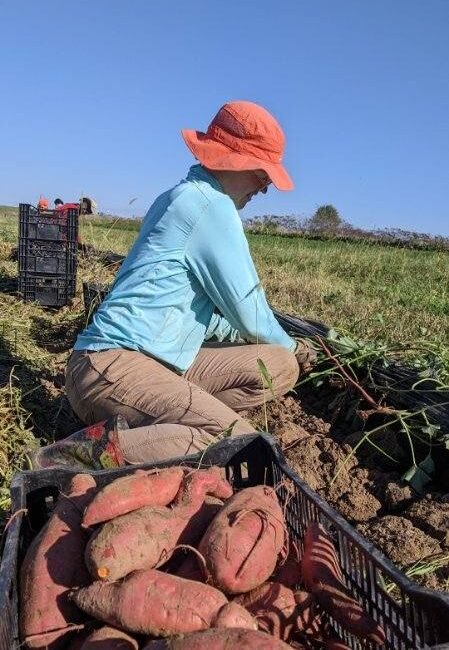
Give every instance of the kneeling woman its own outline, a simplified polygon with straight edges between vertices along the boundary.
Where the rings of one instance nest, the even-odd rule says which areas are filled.
[[[258,359],[262,360],[271,376],[275,396],[281,396],[295,386],[299,374],[308,371],[316,353],[303,341],[294,341],[279,325],[269,307],[254,266],[238,212],[259,192],[265,193],[272,182],[281,191],[294,187],[281,162],[285,140],[280,125],[264,108],[249,102],[232,102],[222,106],[205,133],[183,130],[184,141],[200,163],[191,167],[186,178],[156,199],[144,220],[137,239],[117,275],[112,289],[76,342],[66,370],[66,392],[73,410],[90,427],[39,451],[32,459],[35,467],[63,464],[103,467],[155,461],[195,453],[213,443],[225,430],[237,435],[255,432],[253,425],[238,412],[257,406],[272,394],[264,390]]]

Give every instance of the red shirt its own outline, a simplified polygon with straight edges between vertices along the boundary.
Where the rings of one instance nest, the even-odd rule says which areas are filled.
[[[79,207],[80,207],[78,203],[65,203],[61,205],[58,205],[55,209],[58,211],[64,211],[70,209],[79,209]]]

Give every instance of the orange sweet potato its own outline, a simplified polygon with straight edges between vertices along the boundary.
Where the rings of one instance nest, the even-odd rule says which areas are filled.
[[[92,632],[84,642],[80,650],[138,650],[138,642],[122,630],[118,630],[109,626],[105,626]]]
[[[295,596],[292,590],[279,583],[271,582],[267,582],[247,593],[240,595],[232,601],[241,605],[254,616],[257,621],[259,629],[272,635],[287,641],[290,637],[294,629],[296,605]]]
[[[279,554],[284,547],[285,531],[284,517],[275,492],[272,488],[264,486],[243,489],[228,500],[210,524],[198,547],[206,562],[206,579],[226,593],[233,594],[247,592],[263,583],[273,573]]]
[[[304,634],[314,637],[321,633],[321,616],[317,609],[317,601],[313,595],[303,590],[297,590],[294,595],[296,604],[295,617],[296,630]]]
[[[21,639],[31,648],[47,648],[54,650],[67,647],[69,632],[68,625],[79,623],[82,619],[82,614],[68,597],[69,589],[90,583],[90,577],[85,567],[83,557],[87,537],[80,527],[83,510],[92,498],[96,487],[94,479],[89,474],[78,474],[72,480],[66,494],[60,494],[52,515],[46,525],[34,539],[27,552],[21,568],[20,579],[20,615],[19,620]]]
[[[101,489],[86,509],[83,519],[83,527],[89,527],[127,513],[145,506],[168,506],[177,495],[184,473],[183,467],[174,467],[161,470],[137,470],[132,474],[121,477],[112,482]]]
[[[291,647],[284,642],[263,632],[253,630],[233,628],[227,629],[221,629],[213,629],[168,640],[163,640],[151,641],[144,646],[143,650],[245,650],[287,650]]]
[[[166,636],[197,631],[209,628],[220,609],[227,603],[227,599],[220,591],[208,585],[183,579],[154,569],[142,571],[135,571],[122,581],[110,583],[98,581],[87,587],[74,591],[71,596],[76,604],[89,615],[115,627],[131,632],[156,636]]]
[[[280,583],[272,582],[267,582],[251,591],[236,597],[233,602],[243,605],[257,620],[259,629],[284,640],[290,642],[294,633],[298,632],[313,638],[321,632],[321,623],[320,616],[317,612],[315,599],[311,594],[301,591],[294,592]]]
[[[180,543],[189,544],[193,546],[197,546],[208,527],[223,505],[224,501],[206,493],[206,495],[200,508],[194,515],[190,517],[189,521],[184,529],[180,539]]]
[[[336,551],[331,540],[322,526],[315,522],[311,522],[308,527],[304,541],[304,552],[301,563],[303,583],[309,592],[313,593],[321,606],[328,612],[349,632],[361,638],[365,638],[378,644],[383,644],[385,640],[385,634],[382,628],[366,613],[358,602],[352,598],[344,585]]]
[[[289,542],[289,550],[287,558],[279,563],[271,580],[283,584],[283,585],[292,589],[296,588],[299,584],[301,580],[300,561],[300,556],[298,547],[291,539]]]
[[[191,523],[192,517],[197,526],[201,524],[203,506],[205,497],[208,493],[221,498],[228,498],[232,493],[232,487],[221,477],[219,468],[213,467],[206,470],[194,471],[184,478],[173,507],[144,507],[116,518],[103,525],[91,538],[86,549],[86,563],[93,577],[111,581],[119,579],[136,570],[159,567],[167,561],[177,544],[190,544],[197,532]]]
[[[231,602],[224,605],[219,611],[212,623],[212,627],[225,628],[235,628],[257,630],[258,626],[256,621],[249,612],[242,606],[235,602]]]

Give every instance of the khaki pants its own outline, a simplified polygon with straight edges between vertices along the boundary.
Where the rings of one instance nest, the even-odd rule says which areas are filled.
[[[257,361],[258,357],[262,359],[271,376],[275,395],[279,397],[294,387],[298,376],[298,366],[294,355],[283,348],[272,345],[241,345],[220,343],[202,347],[194,363],[184,375],[180,375],[157,361],[139,352],[120,349],[113,349],[97,352],[78,351],[71,354],[66,371],[66,393],[73,410],[88,425],[121,413],[128,421],[131,428],[120,433],[120,442],[127,463],[149,462],[194,453],[205,448],[223,432],[232,426],[232,436],[254,432],[254,427],[236,412],[256,406],[272,398],[271,390],[264,389]]]

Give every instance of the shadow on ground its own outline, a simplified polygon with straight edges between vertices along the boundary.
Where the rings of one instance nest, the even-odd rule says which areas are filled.
[[[64,381],[63,368],[56,371],[35,366],[28,360],[22,358],[14,349],[14,344],[7,340],[0,332],[0,387],[10,383],[19,388],[22,394],[21,405],[30,414],[28,424],[32,427],[35,436],[44,440],[52,441],[66,436],[82,427],[82,423],[73,412],[64,393],[63,385]]]
[[[17,294],[18,288],[18,283],[17,276],[8,275],[4,271],[0,271],[0,292],[9,295],[13,294]]]
[[[84,312],[70,319],[59,322],[52,322],[47,318],[36,316],[33,320],[33,324],[30,333],[33,338],[40,347],[51,353],[61,353],[70,350],[73,346],[77,335],[85,325],[85,317]]]

